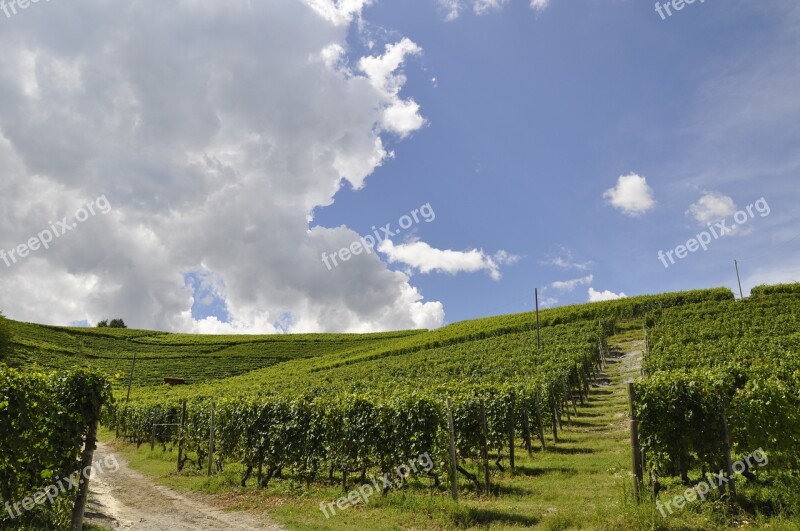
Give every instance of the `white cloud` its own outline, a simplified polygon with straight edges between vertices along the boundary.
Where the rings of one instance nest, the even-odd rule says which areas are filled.
[[[616,294],[608,290],[600,292],[595,290],[590,287],[588,291],[589,298],[589,302],[596,302],[614,300],[625,298],[627,296],[623,293]]]
[[[540,309],[541,308],[551,308],[557,305],[559,301],[557,298],[551,297],[547,296],[549,297],[543,297],[539,302]]]
[[[583,285],[591,284],[593,281],[593,275],[589,275],[584,277],[580,278],[573,279],[565,281],[554,281],[550,286],[560,291],[572,292],[576,287]]]
[[[445,20],[450,21],[457,19],[465,9],[470,9],[477,15],[483,15],[501,9],[508,4],[510,0],[438,0],[439,5],[445,10]],[[530,7],[537,11],[541,11],[548,7],[551,2],[548,0],[530,0]]]
[[[706,192],[696,203],[692,204],[686,214],[691,215],[697,222],[704,225],[711,222],[716,222],[734,215],[736,211],[736,205],[732,198],[715,192]]]
[[[586,270],[590,268],[592,264],[591,260],[583,263],[574,261],[572,251],[564,245],[557,246],[551,251],[547,253],[545,260],[539,262],[544,265],[551,265],[563,269],[569,269]]]
[[[423,50],[409,38],[404,38],[396,44],[387,44],[384,55],[365,57],[359,61],[359,70],[364,73],[374,87],[383,93],[387,106],[383,111],[382,124],[385,129],[404,137],[423,126],[425,122],[424,118],[419,114],[420,106],[412,99],[403,100],[398,97],[400,90],[407,80],[405,76],[400,70],[407,56],[420,54]]]
[[[315,11],[319,15],[332,24],[339,26],[347,26],[355,17],[360,16],[362,9],[366,6],[371,4],[373,0],[301,0]]]
[[[501,280],[500,265],[515,263],[519,258],[502,251],[492,256],[487,255],[483,250],[475,249],[468,251],[458,251],[437,249],[422,241],[418,241],[396,245],[390,240],[385,240],[379,245],[379,250],[386,255],[390,263],[400,262],[418,270],[422,273],[441,272],[452,274],[467,272],[487,271],[494,280]]]
[[[653,191],[647,183],[646,178],[634,173],[627,175],[621,175],[618,179],[616,186],[606,191],[603,196],[610,204],[627,215],[634,217],[640,216],[654,207],[655,203]]]
[[[539,11],[543,10],[549,6],[550,2],[550,0],[531,0],[530,3],[531,8],[535,10]]]
[[[403,273],[389,270],[376,256],[361,255],[329,273],[319,257],[349,244],[359,236],[348,228],[308,227],[314,209],[331,204],[344,179],[357,189],[389,156],[381,135],[405,135],[420,126],[419,109],[398,95],[406,79],[399,71],[406,57],[421,50],[407,39],[387,48],[384,55],[356,63],[367,69],[351,72],[346,57],[350,21],[358,19],[365,0],[200,3],[176,2],[159,5],[156,24],[151,7],[131,2],[90,0],[75,4],[53,2],[34,16],[19,16],[0,33],[0,207],[0,248],[10,249],[97,196],[105,194],[114,208],[110,214],[90,219],[55,244],[11,268],[0,268],[0,308],[11,318],[59,324],[121,316],[130,326],[177,331],[360,331],[439,326],[445,319],[442,304],[424,300]],[[201,268],[225,284],[215,295],[223,297],[231,322],[192,318],[193,292],[184,282],[184,274]]]
[[[477,15],[481,15],[491,10],[495,10],[499,9],[503,6],[508,3],[508,0],[473,0],[473,10]]]

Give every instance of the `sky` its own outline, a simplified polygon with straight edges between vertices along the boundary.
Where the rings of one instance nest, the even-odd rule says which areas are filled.
[[[465,319],[532,310],[536,288],[542,308],[644,294],[723,286],[738,290],[734,261],[738,259],[744,295],[756,284],[800,281],[800,6],[794,0],[698,0],[692,3],[588,0],[181,0],[156,4],[100,0],[54,0],[21,5],[5,0],[0,8],[0,310],[10,319],[82,327],[109,318],[123,318],[129,327],[198,333],[360,332],[437,327]]]

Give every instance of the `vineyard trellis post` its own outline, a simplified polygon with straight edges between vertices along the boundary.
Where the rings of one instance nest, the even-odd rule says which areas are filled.
[[[529,455],[532,455],[532,440],[529,415],[528,404],[525,400],[522,403],[522,419],[524,434],[524,439],[525,447]]]
[[[96,406],[94,421],[90,424],[85,442],[81,460],[81,474],[83,474],[83,478],[80,482],[78,494],[73,509],[71,522],[73,531],[82,531],[83,527],[83,522],[88,496],[88,491],[92,468],[93,455],[96,448],[97,434],[99,421],[100,407]],[[84,471],[89,470],[88,474]]]
[[[187,409],[187,400],[183,398],[182,405],[182,411],[181,415],[179,431],[178,436],[178,455],[177,469],[180,473],[183,467],[183,461],[182,463],[184,444],[184,430],[186,421]]]
[[[539,314],[538,288],[535,288],[535,300],[536,318],[537,340],[537,349],[541,349],[540,321]]]
[[[450,485],[451,495],[454,501],[458,502],[458,480],[457,471],[458,465],[457,460],[455,440],[455,432],[451,401],[449,397],[446,400],[446,404],[448,428],[450,461]]]
[[[132,363],[127,390],[126,403],[130,400],[131,387],[134,374],[135,365],[136,361],[136,352],[133,353],[133,358]]]
[[[540,391],[537,390],[535,398],[535,411],[537,422],[538,434],[543,452],[546,448],[546,445],[544,435],[543,421],[541,407],[541,396]]]
[[[643,471],[640,446],[638,432],[638,420],[635,409],[635,400],[636,398],[634,384],[629,381],[628,389],[630,412],[631,447],[632,457],[632,470],[634,478],[634,497],[637,503],[641,501],[641,497],[640,490],[643,483]]]
[[[730,435],[727,417],[727,411],[721,396],[718,397],[720,406],[722,422],[724,434],[725,449],[726,471],[730,484],[729,486],[732,496],[735,498],[736,494],[735,475],[732,464]]]
[[[738,259],[734,260],[737,278],[740,294],[740,300],[744,300],[742,286],[740,276],[738,264]]]
[[[480,405],[481,438],[482,459],[485,479],[485,487],[488,496],[491,492],[489,464],[488,451],[488,431],[485,408],[485,402],[481,398]]]
[[[555,398],[552,391],[552,386],[549,393],[553,400],[552,407],[552,422],[553,432],[554,444],[558,442],[558,415],[556,403]]]
[[[510,397],[511,403],[510,403],[509,426],[509,453],[510,465],[511,471],[515,469],[515,396],[513,392]]]
[[[209,436],[208,459],[207,474],[209,477],[212,475],[213,469],[214,438],[215,426],[215,403],[213,400],[211,403],[210,421]]]

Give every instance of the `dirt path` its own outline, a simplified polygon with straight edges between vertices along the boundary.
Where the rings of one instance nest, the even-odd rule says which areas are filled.
[[[192,530],[259,530],[278,531],[284,528],[250,513],[226,512],[213,506],[201,495],[179,493],[171,488],[157,484],[152,480],[130,469],[120,455],[114,454],[120,467],[116,472],[108,471],[92,478],[90,486],[90,497],[86,512],[87,523],[109,529],[117,529],[187,531]],[[95,455],[95,462],[100,462],[112,452],[106,444],[99,443]]]

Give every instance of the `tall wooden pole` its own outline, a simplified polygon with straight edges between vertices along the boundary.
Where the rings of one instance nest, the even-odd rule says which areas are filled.
[[[482,457],[484,472],[485,487],[487,496],[491,494],[491,489],[488,452],[488,431],[484,400],[480,400],[480,405],[481,437]]]
[[[211,407],[210,425],[209,436],[209,450],[207,473],[208,471],[208,476],[211,476],[213,471],[212,467],[213,461],[214,446],[215,424],[215,404],[212,400]]]
[[[736,495],[736,486],[735,475],[732,464],[731,449],[731,444],[728,421],[727,418],[727,412],[721,396],[719,399],[723,427],[725,440],[726,473],[730,482],[729,486],[731,494],[735,497]]]
[[[537,349],[541,349],[540,323],[539,312],[538,289],[539,288],[535,288],[535,301],[536,317],[537,339]]]
[[[96,448],[98,421],[96,420],[90,424],[84,446],[81,458],[81,466],[79,474],[79,482],[78,493],[72,513],[71,523],[74,531],[83,531],[83,520],[89,492],[89,482],[92,470],[93,455]],[[95,412],[95,419],[99,419],[99,406]]]
[[[458,484],[457,471],[458,465],[456,452],[454,423],[452,411],[452,406],[450,398],[447,398],[446,403],[448,428],[450,460],[450,479],[451,495],[454,501],[458,502]]]
[[[127,391],[126,402],[128,402],[130,397],[131,387],[134,374],[134,371],[136,359],[136,352],[134,352],[133,357],[133,359],[131,369]]]
[[[734,260],[735,264],[736,271],[738,284],[739,285],[740,297],[743,301],[744,298],[743,295],[743,292],[741,283],[739,270],[738,265],[738,260]]]
[[[643,471],[641,453],[638,434],[638,420],[635,410],[635,393],[634,384],[631,382],[627,384],[628,390],[630,411],[631,421],[630,419],[631,437],[632,465],[632,470],[634,477],[634,495],[637,503],[642,500],[640,490],[643,483]]]

